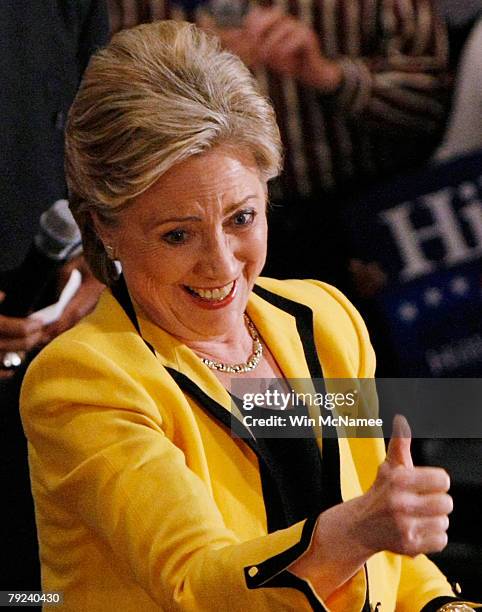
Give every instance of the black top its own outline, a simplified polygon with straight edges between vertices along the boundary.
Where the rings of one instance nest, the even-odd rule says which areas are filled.
[[[63,165],[64,149],[63,145],[65,124],[68,110],[73,100],[83,71],[92,52],[108,41],[108,18],[104,0],[0,0],[0,81],[1,85],[0,108],[1,125],[0,138],[0,272],[17,267],[23,259],[37,228],[40,214],[56,200],[66,196]]]

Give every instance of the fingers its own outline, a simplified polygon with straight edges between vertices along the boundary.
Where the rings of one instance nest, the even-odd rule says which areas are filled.
[[[260,54],[262,58],[268,65],[273,64],[282,72],[284,64],[287,70],[295,70],[300,61],[305,59],[305,52],[310,51],[318,57],[319,49],[316,38],[311,30],[304,24],[292,18],[287,18],[272,29],[260,48]]]
[[[285,16],[279,7],[267,8],[254,7],[248,14],[241,28],[219,28],[211,16],[201,11],[198,20],[198,25],[207,31],[219,37],[224,48],[229,50],[239,56],[246,65],[253,67],[260,65],[259,51],[270,29]]]
[[[270,56],[270,41],[276,38],[281,25],[286,21],[287,17],[279,7],[268,8],[260,9],[258,6],[249,13],[241,30],[237,30],[245,45],[249,40],[249,54],[244,49],[244,55],[248,57],[249,61],[248,65],[254,68],[264,65]],[[242,46],[238,43],[237,48],[242,50]],[[246,57],[240,56],[242,58],[246,63]],[[231,47],[235,50],[234,46]]]
[[[448,541],[447,530],[449,526],[449,520],[447,516],[437,516],[418,520],[417,522],[410,525],[406,530],[400,529],[400,545],[397,551],[400,554],[415,557],[420,554],[426,554],[439,552],[447,546]]]
[[[442,532],[435,532],[431,530],[425,533],[424,537],[417,549],[423,551],[423,554],[427,554],[436,553],[441,551],[447,546],[448,542],[448,536],[446,531]],[[417,556],[420,552],[415,551],[412,556]]]
[[[295,78],[312,86],[312,73],[320,70],[321,53],[316,33],[303,21],[291,15],[287,14],[279,7],[255,7],[248,14],[241,28],[218,28],[209,16],[201,16],[199,22],[201,26],[217,35],[220,39],[224,47],[235,53],[249,66],[254,69],[265,66],[274,72]]]
[[[267,31],[261,42],[259,50],[260,61],[269,63],[271,58],[275,57],[280,60],[280,56],[289,55],[288,50],[288,45],[291,37],[297,34],[297,28],[291,19],[285,19],[277,22]]]
[[[401,529],[401,544],[399,552],[409,556],[415,556],[422,553],[426,554],[431,553],[440,552],[447,545],[448,541],[447,531],[449,526],[449,518],[445,515],[418,519],[416,522],[407,523],[406,534]]]
[[[394,466],[386,462],[380,467],[380,472],[388,482],[389,487],[393,490],[405,490],[421,494],[426,493],[447,492],[450,487],[450,478],[446,471],[442,468],[424,467],[419,467],[404,469],[393,469]]]
[[[405,493],[397,496],[393,496],[390,501],[390,509],[394,514],[398,514],[402,516],[421,517],[425,518],[446,515],[450,514],[453,509],[453,501],[451,496],[446,493],[437,493],[420,495],[415,493]]]
[[[392,436],[387,449],[386,462],[394,467],[401,466],[408,468],[413,468],[413,463],[410,450],[411,440],[411,431],[407,419],[402,415],[395,415],[393,422]]]
[[[5,317],[0,315],[0,352],[17,351],[29,351],[42,341],[43,325],[40,321],[28,318]]]
[[[306,67],[304,64],[319,61],[320,51],[316,35],[306,24],[297,18],[279,13],[266,23],[265,29],[258,34],[258,60],[276,72],[298,78],[302,78]]]
[[[280,7],[268,7],[264,8],[258,7],[254,7],[248,14],[245,20],[243,29],[247,31],[251,36],[255,37],[256,41],[260,42],[268,36],[269,30],[276,26],[276,24],[287,18],[283,11]]]
[[[420,494],[438,492],[447,492],[450,488],[450,478],[447,472],[443,468],[423,467],[417,467],[406,477],[409,485],[415,491]]]
[[[95,279],[91,278],[84,282],[67,306],[59,320],[44,328],[43,342],[46,343],[61,333],[65,331],[74,325],[94,308],[102,291],[105,287]]]
[[[414,512],[419,516],[432,517],[441,516],[445,516],[449,514],[453,511],[453,500],[451,496],[445,493],[442,494],[438,493],[434,494],[420,496],[416,496],[416,500],[414,504]],[[447,518],[447,527],[448,525],[448,516]]]
[[[15,371],[13,370],[8,370],[0,369],[0,380],[5,380],[11,378],[15,373]]]

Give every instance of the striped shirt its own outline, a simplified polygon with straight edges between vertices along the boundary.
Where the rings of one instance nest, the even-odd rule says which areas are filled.
[[[278,194],[286,199],[353,190],[395,173],[423,163],[437,144],[445,124],[448,96],[448,48],[445,28],[437,18],[431,0],[265,0],[258,3],[266,6],[279,5],[286,11],[310,24],[318,34],[322,53],[327,57],[338,62],[343,69],[344,81],[335,95],[324,95],[315,89],[300,84],[293,79],[279,76],[266,70],[258,70],[256,74],[262,90],[270,97],[275,108],[286,152],[284,172],[278,185]],[[194,15],[184,11],[171,0],[109,0],[113,32],[142,22],[160,19],[193,19]]]

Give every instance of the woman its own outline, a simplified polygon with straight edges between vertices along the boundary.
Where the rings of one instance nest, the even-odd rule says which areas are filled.
[[[30,446],[30,460],[40,542],[44,589],[63,591],[66,610],[371,610],[404,610],[437,609],[454,595],[444,577],[421,553],[442,549],[446,542],[447,514],[451,509],[447,474],[435,468],[412,468],[407,439],[393,439],[384,465],[381,440],[317,441],[313,438],[297,441],[240,439],[230,436],[230,379],[248,378],[373,377],[374,359],[365,328],[353,307],[334,289],[319,282],[258,280],[266,256],[266,183],[280,167],[279,135],[270,105],[257,92],[251,76],[237,58],[218,49],[216,42],[186,23],[162,22],[120,33],[91,61],[70,116],[67,132],[67,164],[72,208],[83,234],[86,255],[97,277],[109,285],[93,315],[50,344],[31,366],[23,390],[23,419]],[[124,275],[117,280],[117,259]]]

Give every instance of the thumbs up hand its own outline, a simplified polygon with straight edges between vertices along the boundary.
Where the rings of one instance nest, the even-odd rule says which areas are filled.
[[[289,567],[290,571],[299,577],[309,581],[324,600],[357,572],[370,557],[381,550],[414,557],[421,553],[439,552],[447,545],[448,515],[453,509],[452,499],[447,493],[450,483],[448,474],[442,468],[414,467],[410,451],[411,433],[407,420],[398,414],[394,420],[392,437],[389,444],[386,457],[371,488],[364,494],[330,508],[319,515],[311,544],[307,551]]]
[[[414,467],[410,451],[411,433],[407,420],[398,414],[394,420],[392,437],[389,444],[386,457],[371,488],[364,494],[330,508],[319,515],[311,545],[304,555],[289,567],[290,571],[299,577],[309,580],[324,600],[359,570],[368,559],[377,552],[386,551],[411,556],[443,550],[447,543],[448,515],[453,509],[452,498],[447,494],[450,484],[449,475],[442,468]]]
[[[397,415],[394,420],[392,437],[389,444],[385,461],[380,467],[375,482],[366,494],[359,498],[361,508],[359,536],[371,554],[383,550],[413,556],[422,553],[438,552],[447,545],[448,514],[454,509],[452,499],[447,493],[451,482],[448,475],[442,468],[422,467],[414,467],[410,451],[411,433],[407,420],[402,415]]]

